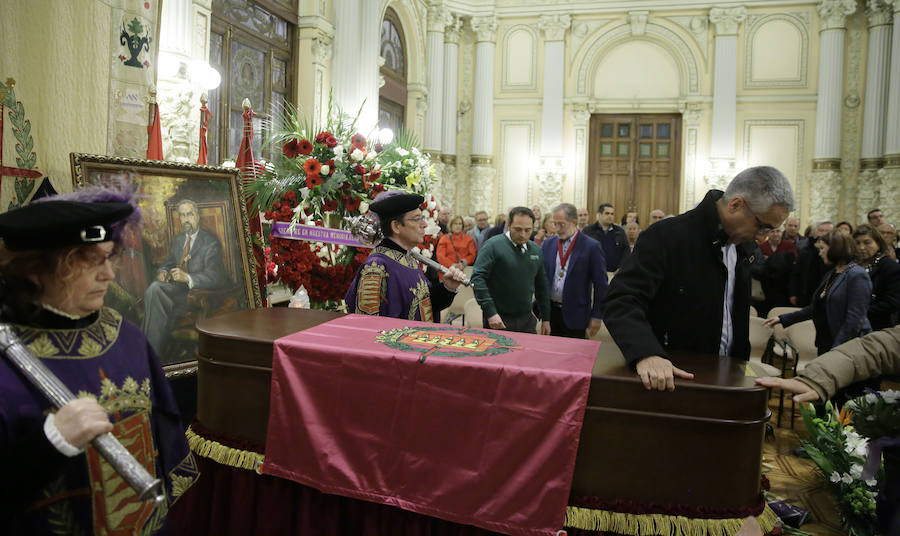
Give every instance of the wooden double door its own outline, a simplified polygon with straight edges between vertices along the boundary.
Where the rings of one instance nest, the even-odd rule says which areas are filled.
[[[659,208],[669,215],[678,213],[681,165],[681,114],[639,114],[631,115],[609,114],[593,114],[590,121],[587,201],[593,219],[599,204],[610,202],[615,206],[617,224],[628,211],[638,212],[641,227],[646,228],[650,221],[650,211]]]

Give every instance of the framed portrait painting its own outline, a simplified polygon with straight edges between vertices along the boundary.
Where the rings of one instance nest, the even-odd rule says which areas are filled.
[[[120,262],[115,279],[106,295],[105,304],[139,326],[159,356],[168,377],[194,373],[196,369],[197,334],[195,324],[198,320],[234,311],[260,307],[261,301],[251,247],[248,219],[238,169],[71,153],[73,188],[127,184],[135,191],[135,201],[141,212],[141,225],[125,233]]]

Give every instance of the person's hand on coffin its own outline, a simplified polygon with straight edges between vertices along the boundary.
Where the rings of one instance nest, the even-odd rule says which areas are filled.
[[[796,393],[793,399],[796,403],[813,402],[819,400],[819,395],[814,389],[807,384],[797,379],[787,379],[775,377],[756,378],[755,383],[770,388],[778,388],[789,392]]]
[[[488,320],[489,327],[492,329],[505,329],[505,325],[500,315],[496,314],[489,317]]]
[[[546,320],[541,322],[541,334],[544,335],[550,335],[551,333],[551,326],[549,321]]]
[[[675,387],[674,380],[675,376],[686,379],[693,379],[694,375],[688,372],[674,366],[671,361],[659,356],[650,356],[642,359],[637,363],[636,370],[644,386],[647,390],[674,391]]]

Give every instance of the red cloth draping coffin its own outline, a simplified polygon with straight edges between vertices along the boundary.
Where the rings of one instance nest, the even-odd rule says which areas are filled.
[[[455,327],[395,319],[349,315],[275,341],[269,420],[263,473],[283,477],[331,493],[397,506],[415,512],[511,534],[546,535],[562,529],[594,361],[599,342]]]

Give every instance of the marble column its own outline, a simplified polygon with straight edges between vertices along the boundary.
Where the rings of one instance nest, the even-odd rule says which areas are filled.
[[[427,19],[426,56],[426,82],[428,89],[428,107],[426,112],[423,148],[433,155],[438,155],[441,151],[443,100],[444,76],[444,31],[449,21],[450,14],[441,6],[434,3],[428,6]]]
[[[544,66],[541,135],[540,164],[537,177],[537,195],[533,201],[545,210],[549,210],[561,201],[563,184],[565,180],[565,171],[562,164],[563,116],[565,45],[566,30],[571,26],[571,17],[567,14],[541,15],[538,22],[538,28],[544,33]]]
[[[442,106],[441,162],[443,166],[442,181],[442,200],[455,204],[457,193],[457,177],[456,158],[457,128],[459,65],[459,40],[461,28],[461,19],[456,15],[451,15],[444,35],[443,68],[444,92]]]
[[[856,0],[821,0],[817,7],[820,20],[819,70],[813,169],[810,181],[811,194],[811,222],[837,218],[840,209],[841,170],[841,120],[844,42],[846,17],[856,11]]]
[[[746,7],[735,7],[731,8],[711,8],[709,18],[716,28],[715,47],[713,109],[710,157],[714,162],[713,170],[728,175],[733,175],[736,155],[736,100],[737,78],[737,34],[739,26],[746,18]]]
[[[335,103],[345,114],[354,115],[362,106],[358,123],[358,131],[367,134],[376,126],[378,111],[378,80],[380,29],[381,20],[380,3],[367,0],[334,0],[334,10],[341,15],[334,18],[335,30],[331,76],[331,86]]]
[[[496,170],[493,166],[493,129],[494,63],[496,32],[498,25],[497,16],[472,17],[471,24],[476,35],[475,74],[475,83],[473,113],[473,132],[469,189],[470,197],[469,211],[474,212],[480,210],[493,211],[493,187],[496,176]]]
[[[202,90],[199,86],[199,81],[192,81],[190,65],[193,59],[205,59],[209,48],[196,55],[193,49],[193,25],[194,3],[190,0],[171,0],[163,3],[160,22],[160,56],[167,68],[161,68],[157,77],[157,99],[160,109],[160,124],[163,140],[163,153],[166,160],[184,162],[196,162],[196,152],[192,150],[192,146],[196,146],[199,133],[199,100]],[[201,14],[204,7],[208,15],[208,7],[200,4]],[[207,24],[205,28],[207,44],[209,28]]]
[[[880,172],[881,184],[880,207],[884,213],[887,220],[896,225],[900,222],[900,0],[893,0],[893,28],[899,30],[892,38],[890,57],[890,72],[888,90],[888,98],[885,134],[885,166]]]
[[[890,50],[892,30],[891,26],[893,10],[891,5],[883,0],[868,0],[866,14],[869,24],[868,53],[866,73],[866,86],[861,155],[857,194],[857,221],[866,221],[865,216],[870,209],[879,206],[880,180],[878,169],[883,166],[884,148],[885,120],[887,109],[888,82],[890,62]]]

